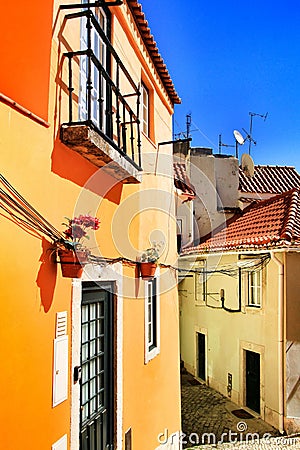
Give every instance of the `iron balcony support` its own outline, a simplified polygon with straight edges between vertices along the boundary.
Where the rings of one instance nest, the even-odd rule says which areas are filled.
[[[69,122],[64,125],[74,125],[85,124],[93,128],[120,153],[137,168],[141,171],[141,146],[139,112],[140,106],[140,87],[136,85],[100,25],[92,11],[89,9],[65,15],[66,20],[86,18],[87,40],[87,49],[63,53],[68,60]],[[106,48],[108,57],[115,63],[114,81],[109,72],[95,54],[92,48],[92,30],[98,34],[100,40]],[[75,92],[74,82],[77,78],[77,73],[81,65],[80,58],[86,58],[86,79],[81,94],[78,87]],[[78,115],[78,109],[74,103],[80,95],[86,98],[86,114],[83,118]],[[121,76],[125,79],[133,91],[122,95],[120,88],[122,84]],[[136,97],[136,101],[128,103],[127,98]],[[97,71],[98,74],[96,78],[97,86],[94,85],[94,75]],[[98,108],[97,118],[94,113],[94,107]],[[95,99],[94,90],[98,95]],[[73,73],[76,68],[76,74]]]

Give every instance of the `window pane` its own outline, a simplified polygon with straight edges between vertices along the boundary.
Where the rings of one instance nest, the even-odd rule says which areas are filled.
[[[149,94],[147,89],[142,83],[142,91],[141,100],[142,106],[141,104],[142,120],[142,128],[143,132],[147,135],[149,135]]]
[[[248,304],[254,306],[260,306],[261,302],[261,287],[262,277],[261,270],[257,271],[249,272],[248,277],[248,285],[249,283],[248,289],[249,295]]]

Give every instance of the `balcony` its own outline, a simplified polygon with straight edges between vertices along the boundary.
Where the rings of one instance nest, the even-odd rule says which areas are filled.
[[[140,99],[140,92],[123,63],[112,46],[103,28],[103,24],[91,9],[70,14],[65,16],[66,22],[77,20],[81,29],[81,49],[64,53],[68,63],[68,80],[67,84],[68,94],[68,122],[62,124],[60,132],[62,142],[98,167],[102,167],[116,179],[126,183],[139,183],[141,179],[141,148],[139,115]]]

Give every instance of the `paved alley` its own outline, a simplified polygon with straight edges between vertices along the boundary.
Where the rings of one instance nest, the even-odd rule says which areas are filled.
[[[186,372],[182,374],[182,427],[183,431],[182,442],[184,449],[194,448],[193,450],[200,449],[219,448],[226,449],[237,448],[246,449],[246,448],[275,450],[276,449],[287,448],[300,449],[300,438],[281,436],[277,430],[260,419],[251,415],[244,410],[216,391],[203,384],[201,384],[192,376]]]

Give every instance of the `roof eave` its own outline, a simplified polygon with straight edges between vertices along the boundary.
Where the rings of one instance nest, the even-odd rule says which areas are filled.
[[[128,7],[129,7],[141,36],[145,46],[160,78],[165,89],[172,104],[180,104],[181,100],[176,91],[173,82],[162,57],[159,52],[147,22],[145,18],[145,14],[143,13],[141,4],[136,0],[127,0]]]

